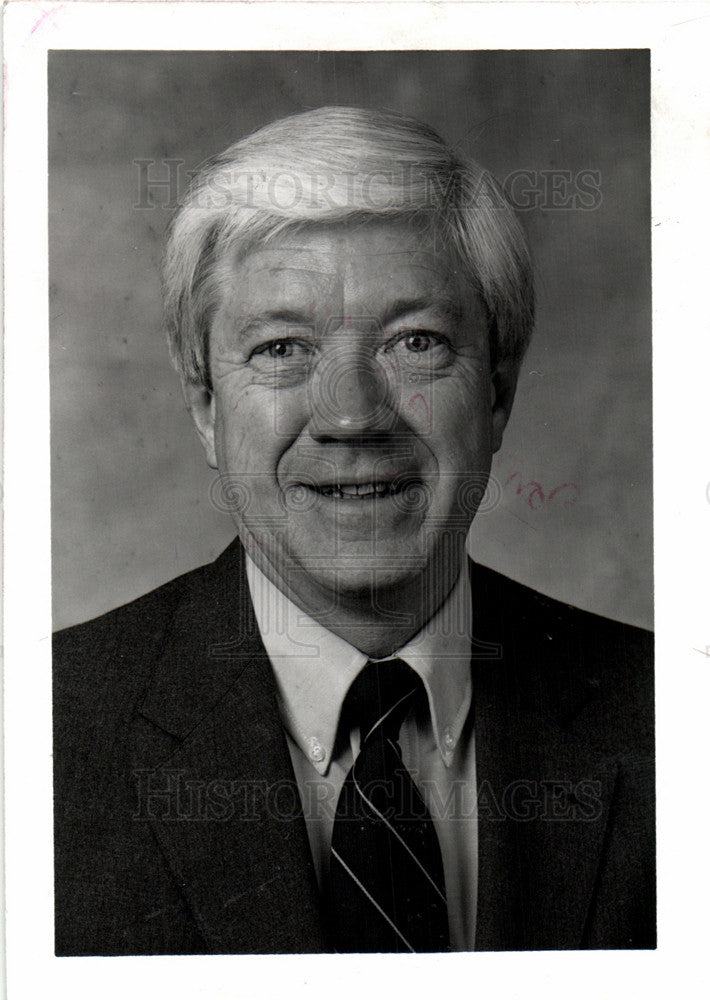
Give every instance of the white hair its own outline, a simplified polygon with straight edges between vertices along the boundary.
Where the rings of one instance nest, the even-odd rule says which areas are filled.
[[[445,251],[452,252],[478,290],[489,312],[492,365],[508,365],[517,371],[532,331],[534,311],[532,268],[524,235],[496,180],[472,160],[460,156],[429,126],[395,112],[347,107],[325,107],[272,122],[201,165],[170,226],[163,271],[165,307],[172,361],[185,381],[211,387],[209,371],[209,329],[231,265],[255,247],[284,232],[306,225],[393,218],[413,218],[424,224]]]

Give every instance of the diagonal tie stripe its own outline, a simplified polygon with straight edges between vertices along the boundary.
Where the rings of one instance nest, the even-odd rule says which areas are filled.
[[[344,861],[337,851],[331,849],[332,854],[348,875],[371,904],[377,913],[379,913],[401,940],[409,951],[414,953],[416,949],[410,944],[378,903]]]
[[[395,826],[388,821],[387,817],[382,814],[367,797],[363,791],[357,779],[357,769],[353,769],[353,779],[356,789],[363,800],[374,815],[378,819],[387,826],[392,836],[396,837],[399,842],[402,846],[410,855],[413,860],[418,866],[422,874],[430,883],[432,887],[442,901],[446,904],[446,895],[436,883],[426,868],[424,864],[415,854],[413,850],[400,834]],[[396,751],[396,745],[389,739],[388,742]]]
[[[371,737],[377,728],[386,724],[389,719],[404,708],[408,709],[409,703],[415,695],[417,690],[416,686],[412,684],[409,690],[404,693],[385,713],[380,716],[374,724],[370,726],[361,741],[364,745]]]
[[[348,708],[359,718],[362,738],[360,751],[343,785],[334,820],[329,888],[330,918],[335,950],[340,952],[439,951],[448,949],[448,923],[441,853],[431,817],[401,757],[398,740],[400,726],[420,689],[420,680],[406,664],[396,660],[367,665],[352,687]]]

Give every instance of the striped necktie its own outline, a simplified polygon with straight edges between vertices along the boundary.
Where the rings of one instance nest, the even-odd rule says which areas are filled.
[[[345,711],[360,723],[361,749],[346,778],[338,801],[333,830],[329,875],[330,925],[336,952],[432,952],[448,950],[449,936],[442,859],[433,821],[402,759],[398,743],[400,727],[422,687],[420,679],[404,661],[394,660],[367,664],[352,686]]]

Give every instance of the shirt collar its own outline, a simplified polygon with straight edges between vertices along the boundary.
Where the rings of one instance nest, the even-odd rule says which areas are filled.
[[[246,571],[258,626],[276,678],[278,700],[285,726],[289,734],[316,770],[323,776],[329,768],[343,701],[353,681],[370,658],[311,618],[284,595],[247,556]],[[444,763],[450,766],[471,702],[471,593],[468,569],[465,564],[458,580],[445,603],[419,632],[393,655],[408,663],[421,677],[428,697],[434,736]]]

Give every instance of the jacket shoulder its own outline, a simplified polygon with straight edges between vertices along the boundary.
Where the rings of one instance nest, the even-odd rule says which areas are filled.
[[[498,666],[521,699],[540,700],[542,692],[558,718],[571,725],[588,726],[603,742],[606,736],[617,742],[621,734],[638,748],[652,746],[654,717],[654,640],[650,631],[585,611],[539,593],[490,569],[476,565],[472,569],[475,626],[481,638],[496,645],[499,655]]]
[[[570,641],[573,637],[578,642],[590,640],[597,649],[604,650],[611,645],[624,650],[625,658],[637,654],[646,659],[653,652],[653,633],[645,629],[620,622],[576,607],[540,593],[493,570],[473,563],[471,571],[475,618],[506,634],[514,633],[528,641],[542,638],[548,643],[559,639]]]
[[[149,680],[159,653],[169,634],[177,610],[191,593],[200,594],[204,589],[210,569],[208,564],[191,571],[126,604],[89,621],[57,631],[52,638],[52,666],[55,739],[60,746],[73,744],[81,731],[102,719],[105,726],[111,718],[117,723],[128,713]]]
[[[98,667],[119,652],[124,646],[136,653],[139,649],[149,647],[159,638],[172,614],[189,579],[197,570],[179,577],[132,601],[88,621],[55,632],[52,638],[54,687],[64,679],[74,687],[75,681],[87,680],[87,672],[95,674]]]

